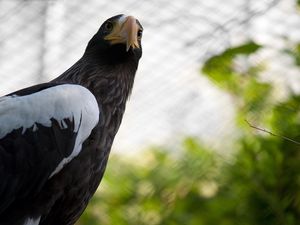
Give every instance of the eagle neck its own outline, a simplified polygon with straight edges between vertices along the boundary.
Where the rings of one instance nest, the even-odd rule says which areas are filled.
[[[126,102],[131,93],[137,68],[137,63],[134,61],[129,61],[118,64],[106,65],[98,64],[92,61],[88,61],[83,58],[73,65],[73,66],[60,76],[51,82],[64,82],[82,85],[91,91],[96,98],[101,113],[102,111],[104,117],[103,126],[111,126],[111,123],[114,123],[113,128],[114,128],[112,133],[116,133],[119,127],[126,106]]]
[[[97,64],[97,62],[89,62],[83,58],[82,58],[70,68],[60,76],[51,82],[63,82],[77,84],[81,85],[85,87],[91,91],[95,96],[98,102],[102,104],[107,104],[115,102],[116,105],[118,105],[122,102],[126,102],[131,93],[137,68],[137,63],[129,61],[118,64],[106,65]]]

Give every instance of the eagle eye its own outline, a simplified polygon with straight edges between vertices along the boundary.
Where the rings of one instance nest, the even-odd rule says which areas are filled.
[[[104,27],[106,32],[108,32],[112,31],[113,27],[113,23],[109,21],[107,22],[106,22]]]

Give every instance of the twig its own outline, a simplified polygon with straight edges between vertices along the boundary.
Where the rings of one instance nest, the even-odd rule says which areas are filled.
[[[255,129],[269,134],[276,137],[279,137],[286,140],[296,144],[300,145],[300,142],[294,140],[288,137],[281,135],[273,133],[263,128],[258,127],[253,125],[247,120],[245,119],[246,122],[250,127]]]

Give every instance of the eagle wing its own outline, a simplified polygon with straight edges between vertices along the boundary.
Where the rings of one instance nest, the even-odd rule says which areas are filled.
[[[92,130],[97,124],[99,120],[99,108],[96,100],[93,94],[87,89],[80,85],[66,84],[53,84],[47,83],[27,88],[0,98],[0,214],[16,200],[33,196],[42,188],[46,181],[61,170],[63,166],[80,153],[83,142],[88,138]]]

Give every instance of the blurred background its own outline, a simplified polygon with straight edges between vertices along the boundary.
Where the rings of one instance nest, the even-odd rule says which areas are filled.
[[[0,94],[4,95],[21,88],[53,79],[62,73],[81,57],[88,41],[106,18],[122,13],[133,15],[143,24],[143,56],[140,63],[133,92],[119,132],[116,137],[105,177],[96,195],[77,225],[203,225],[214,224],[225,225],[300,225],[300,20],[300,0],[213,0],[209,1],[191,0],[159,0],[147,1],[125,0],[106,1],[90,0],[0,0]],[[272,134],[258,130],[267,130]]]

